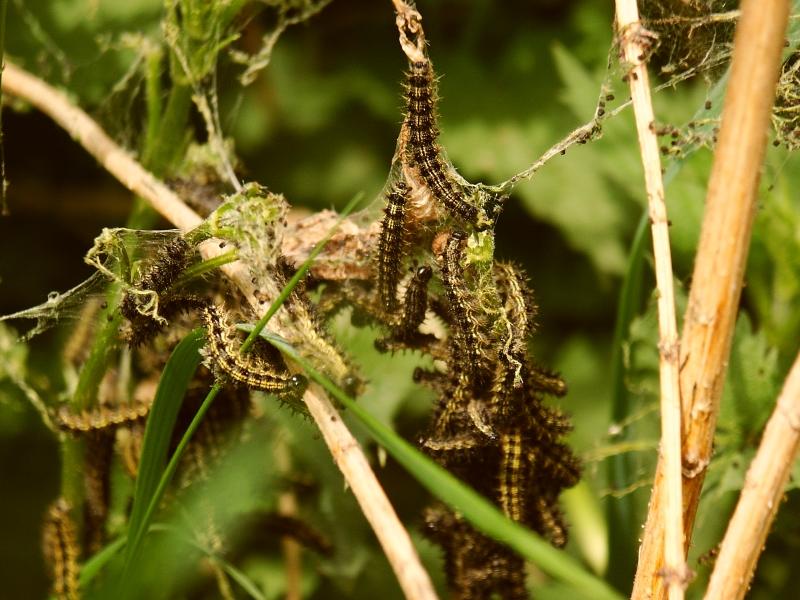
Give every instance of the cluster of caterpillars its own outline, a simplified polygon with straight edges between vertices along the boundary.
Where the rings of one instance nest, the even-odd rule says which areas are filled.
[[[440,395],[430,424],[420,441],[422,449],[493,502],[510,518],[532,528],[560,547],[566,543],[566,527],[558,505],[559,493],[579,481],[580,463],[562,439],[570,429],[569,420],[556,409],[544,405],[543,396],[563,396],[567,390],[562,379],[535,364],[528,349],[528,340],[535,328],[536,307],[526,276],[517,265],[469,255],[471,246],[492,235],[503,197],[479,191],[457,175],[438,144],[435,77],[429,59],[411,62],[406,85],[407,110],[401,137],[401,168],[396,182],[389,188],[375,261],[377,301],[360,303],[358,307],[373,306],[372,316],[383,320],[391,333],[375,345],[381,350],[413,349],[433,355],[437,369],[415,371],[415,380],[433,387]],[[444,549],[447,575],[453,598],[526,598],[524,561],[508,548],[480,534],[459,516],[439,503],[425,512],[425,532]],[[426,316],[445,325],[446,340],[419,331]],[[420,195],[434,206],[419,211]],[[403,275],[409,263],[413,265],[409,275]]]
[[[536,365],[527,345],[535,326],[537,309],[525,274],[517,265],[493,259],[494,228],[505,196],[468,182],[457,174],[438,143],[436,82],[428,57],[410,63],[406,89],[406,114],[400,139],[399,161],[386,194],[386,204],[374,257],[374,277],[368,281],[327,282],[318,307],[312,307],[302,290],[295,290],[284,307],[311,339],[329,348],[314,313],[329,313],[344,301],[359,315],[383,326],[387,334],[375,342],[380,351],[416,350],[434,358],[434,369],[416,369],[414,379],[438,392],[437,405],[419,444],[425,452],[497,505],[509,518],[533,529],[560,547],[566,543],[566,527],[557,503],[561,492],[579,481],[579,462],[562,438],[571,429],[567,417],[544,403],[544,396],[564,396],[567,387],[558,376]],[[128,323],[127,341],[134,347],[146,346],[169,324],[173,328],[182,313],[199,316],[206,329],[207,378],[232,384],[233,406],[247,406],[237,391],[262,390],[289,402],[301,396],[307,383],[303,376],[291,372],[279,353],[263,342],[247,354],[240,352],[241,338],[229,322],[229,312],[207,293],[175,288],[174,283],[194,260],[194,248],[181,236],[165,244],[128,290],[118,308]],[[436,502],[424,514],[425,532],[443,548],[448,580],[454,599],[527,598],[524,561],[510,549],[484,536],[447,507]],[[102,408],[77,415],[63,409],[54,416],[64,430],[86,437],[96,458],[86,468],[85,544],[91,552],[102,546],[108,501],[108,473],[117,428],[140,428],[150,406],[141,403]],[[46,543],[56,579],[57,597],[71,597],[76,584],[78,547],[67,507],[60,503],[52,509],[46,525]],[[189,456],[204,465],[203,455],[214,454],[218,437],[210,418],[206,443],[202,435]],[[278,289],[286,277],[285,268],[277,264],[271,277]],[[125,461],[135,473],[136,455]],[[346,365],[338,378],[346,384]],[[248,411],[235,410],[237,420]]]

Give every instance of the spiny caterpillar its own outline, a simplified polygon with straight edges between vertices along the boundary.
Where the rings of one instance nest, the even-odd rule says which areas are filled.
[[[165,324],[183,310],[184,306],[179,300],[169,297],[168,291],[174,281],[191,263],[193,247],[182,237],[178,236],[160,249],[150,265],[142,274],[134,288],[126,292],[119,306],[120,312],[130,323],[131,329],[128,342],[131,347],[142,345],[157,334]]]
[[[64,498],[58,498],[48,509],[43,528],[43,551],[53,582],[52,592],[58,600],[78,600],[79,594],[78,574],[79,570],[78,560],[79,556],[79,549],[76,536],[76,528],[70,513],[70,507]]]
[[[64,406],[57,412],[55,421],[61,429],[74,433],[83,433],[106,430],[138,421],[145,418],[150,411],[151,403],[138,402],[130,405],[125,404],[112,407],[101,405],[90,411],[84,411],[79,414],[72,413],[68,407]]]
[[[500,446],[502,457],[498,483],[499,501],[501,509],[511,519],[518,522],[523,520],[524,514],[524,492],[529,488],[524,481],[526,466],[523,454],[523,440],[518,430],[510,433],[501,435]]]
[[[528,598],[525,583],[524,561],[505,546],[477,532],[459,515],[454,513],[445,507],[437,504],[425,511],[425,533],[445,549],[445,569],[450,590],[450,597],[459,600],[488,600],[498,597],[504,600],[522,600]]]
[[[503,307],[506,320],[510,328],[509,336],[503,341],[502,356],[508,364],[510,374],[514,380],[505,383],[517,388],[522,385],[522,362],[527,352],[527,340],[535,328],[536,305],[533,301],[533,295],[521,270],[513,264],[504,262],[496,262],[493,269],[495,281]]]
[[[219,308],[209,302],[201,310],[202,317],[207,329],[207,347],[215,366],[234,381],[251,388],[278,395],[301,396],[307,385],[306,377],[297,374],[293,375],[282,369],[276,368],[254,352],[243,356],[239,351],[240,343]]]
[[[401,265],[406,238],[405,225],[405,208],[409,191],[407,185],[402,181],[398,181],[389,193],[387,198],[388,202],[384,210],[384,217],[381,223],[377,260],[378,290],[384,309],[389,313],[396,311],[398,303],[397,296],[397,288],[400,278]]]
[[[414,273],[404,295],[403,314],[395,335],[401,339],[408,340],[419,334],[418,328],[424,320],[427,309],[427,288],[432,275],[432,268],[426,265],[417,268]]]
[[[484,385],[484,355],[488,342],[481,317],[481,310],[464,280],[463,257],[463,244],[467,235],[460,231],[453,231],[446,243],[441,260],[442,280],[449,305],[450,313],[455,329],[454,342],[457,355],[457,366],[468,378],[471,384],[477,389]]]
[[[433,70],[429,60],[413,62],[407,76],[407,115],[405,120],[408,131],[408,143],[407,150],[408,158],[418,170],[419,175],[435,197],[453,215],[472,225],[478,226],[481,215],[479,209],[467,201],[467,193],[448,171],[449,167],[443,158],[437,140],[439,133],[436,114],[436,93]]]
[[[85,547],[89,553],[94,554],[103,547],[106,537],[106,523],[109,511],[111,492],[110,479],[111,467],[114,451],[115,431],[111,430],[94,431],[86,437],[86,445],[84,479],[85,500],[84,513],[84,533]]]

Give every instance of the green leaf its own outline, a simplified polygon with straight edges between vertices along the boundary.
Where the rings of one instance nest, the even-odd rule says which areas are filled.
[[[150,508],[154,501],[165,466],[168,449],[177,416],[190,381],[202,359],[199,352],[205,342],[205,331],[198,328],[185,337],[173,351],[162,373],[151,410],[146,425],[130,520],[128,537],[131,541],[126,550],[125,567],[121,584],[125,590],[130,587],[126,580],[126,576],[137,556],[142,541],[152,515]]]

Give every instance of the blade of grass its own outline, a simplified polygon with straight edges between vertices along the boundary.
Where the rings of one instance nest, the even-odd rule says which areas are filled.
[[[621,596],[604,582],[587,571],[576,561],[565,553],[556,549],[537,535],[509,519],[487,500],[444,469],[432,461],[370,414],[326,377],[317,371],[297,353],[295,349],[280,338],[262,332],[263,337],[302,366],[308,375],[345,406],[378,442],[428,490],[460,513],[482,532],[514,549],[526,558],[531,560],[546,572],[596,599],[621,600]]]
[[[200,351],[205,341],[205,331],[197,328],[180,342],[171,355],[163,371],[146,425],[138,474],[136,481],[132,510],[129,522],[129,538],[131,542],[127,547],[122,579],[124,581],[138,553],[143,536],[148,527],[151,514],[150,506],[157,500],[156,496],[164,467],[174,425],[188,385],[201,361]]]
[[[192,437],[201,424],[204,417],[216,397],[223,387],[219,384],[215,384],[209,391],[177,446],[166,467],[160,475],[157,486],[151,496],[141,517],[136,530],[131,529],[130,541],[119,589],[124,590],[128,593],[133,591],[132,574],[134,570],[133,566],[138,558],[145,534],[148,530],[159,504],[178,467],[182,456]]]

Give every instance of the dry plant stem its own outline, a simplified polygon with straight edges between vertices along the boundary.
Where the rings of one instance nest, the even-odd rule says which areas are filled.
[[[744,598],[754,572],[757,560],[762,550],[782,497],[800,444],[800,354],[798,354],[778,399],[775,410],[766,426],[758,451],[748,470],[740,498],[722,543],[705,597],[706,600],[732,600]]]
[[[789,10],[789,0],[743,0],[734,43],[731,74],[722,112],[721,129],[708,189],[705,212],[681,341],[680,378],[683,419],[684,539],[689,544],[702,485],[709,462],[721,395],[739,302],[768,130]],[[659,460],[634,583],[633,598],[664,598],[663,579],[657,575],[664,564],[663,545],[665,527],[661,505],[665,480],[665,461]]]
[[[312,386],[305,394],[304,400],[335,460],[380,541],[407,599],[435,599],[436,595],[428,575],[422,566],[410,538],[373,473],[360,447],[324,393]],[[203,220],[168,188],[145,169],[111,139],[84,111],[72,104],[65,95],[43,81],[7,62],[1,84],[3,91],[27,101],[49,116],[72,136],[105,168],[130,190],[149,201],[156,210],[180,229],[189,230],[199,225]],[[267,309],[266,303],[257,299],[248,269],[244,264],[238,262],[225,265],[222,270],[240,290],[258,315]],[[211,258],[225,251],[213,239],[201,244],[200,251],[204,258]]]
[[[3,91],[23,99],[50,117],[97,159],[100,164],[130,190],[149,201],[158,212],[180,227],[189,228],[197,226],[201,221],[200,217],[184,204],[173,192],[146,170],[108,136],[90,116],[69,101],[65,95],[40,79],[6,61],[2,84]]]
[[[682,600],[688,577],[683,548],[681,459],[681,413],[678,360],[679,352],[674,296],[670,242],[658,143],[654,127],[655,119],[651,100],[646,60],[652,39],[640,24],[636,0],[616,0],[616,17],[622,57],[630,67],[627,76],[630,87],[644,172],[653,241],[656,282],[658,298],[660,391],[661,395],[661,435],[660,454],[664,467],[664,484],[661,489],[662,496],[663,519],[666,524],[663,551],[665,559],[661,574],[667,587],[670,600]]]

